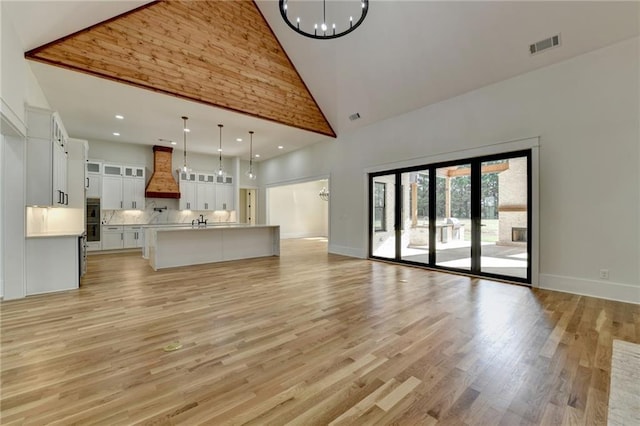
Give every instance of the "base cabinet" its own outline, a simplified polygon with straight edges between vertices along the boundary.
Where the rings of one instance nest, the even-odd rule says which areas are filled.
[[[142,248],[143,244],[143,231],[141,225],[104,225],[102,228],[102,239],[101,244],[102,250],[128,249],[133,248]]]
[[[73,289],[78,289],[80,280],[79,267],[79,254],[78,236],[70,236],[35,238],[27,238],[26,243],[26,294],[31,295]]]
[[[120,249],[124,248],[124,243],[123,226],[119,225],[114,226],[103,226],[102,231],[102,238],[101,242],[102,250],[107,250]]]
[[[142,248],[143,244],[143,232],[141,226],[124,226],[124,237],[123,241],[124,245],[123,248]]]

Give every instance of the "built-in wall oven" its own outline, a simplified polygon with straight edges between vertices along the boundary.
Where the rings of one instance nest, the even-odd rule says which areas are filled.
[[[87,248],[90,250],[100,250],[101,248],[100,244],[101,238],[101,223],[100,198],[87,198],[86,205],[86,232]]]

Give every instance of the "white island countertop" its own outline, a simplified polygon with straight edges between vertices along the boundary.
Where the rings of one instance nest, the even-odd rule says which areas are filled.
[[[183,224],[176,226],[159,225],[159,226],[149,225],[145,227],[145,252],[148,256],[151,265],[154,270],[165,268],[268,256],[279,256],[280,250],[280,226],[264,225],[230,224],[223,224],[193,225]]]

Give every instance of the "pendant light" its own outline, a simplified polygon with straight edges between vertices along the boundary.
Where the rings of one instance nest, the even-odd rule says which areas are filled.
[[[180,170],[181,172],[186,174],[186,179],[188,180],[189,179],[189,175],[188,175],[191,171],[187,164],[187,134],[190,130],[187,127],[187,123],[188,117],[184,116],[182,116],[183,124],[183,150],[184,148],[183,154],[184,162],[183,166]]]
[[[219,167],[216,174],[220,177],[224,177],[226,174],[223,168],[222,161],[222,132],[223,124],[218,124],[219,130],[219,147],[218,152],[219,150]]]
[[[249,131],[250,137],[250,157],[249,168],[247,172],[245,173],[247,177],[251,180],[256,180],[257,176],[253,171],[252,162],[253,158],[252,149],[252,139],[254,132],[255,131]]]

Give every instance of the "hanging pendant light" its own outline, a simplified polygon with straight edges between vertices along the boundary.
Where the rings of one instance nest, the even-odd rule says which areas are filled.
[[[252,139],[254,132],[255,131],[249,131],[250,137],[250,157],[249,168],[247,172],[245,173],[247,177],[251,180],[256,180],[257,176],[254,172],[253,170],[252,163],[253,158],[252,149]]]
[[[222,161],[222,132],[223,124],[218,124],[219,130],[219,150],[218,148],[219,154],[219,167],[216,174],[220,177],[224,177],[226,174],[223,168]]]
[[[187,127],[187,123],[188,117],[184,116],[182,116],[183,124],[183,156],[184,160],[183,167],[179,170],[182,172],[188,175],[186,177],[187,179],[189,178],[188,174],[192,171],[191,170],[188,166],[187,163],[187,133],[190,131]]]

